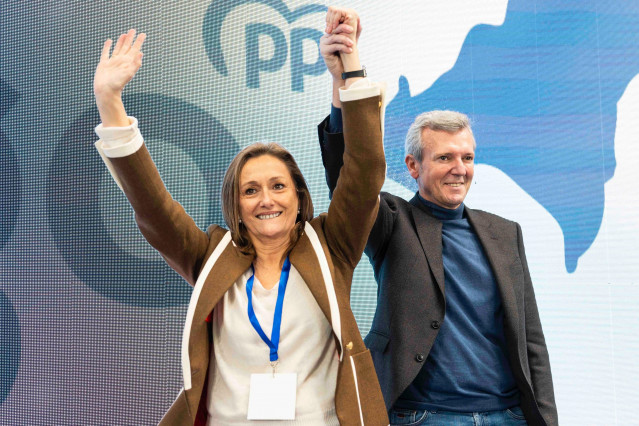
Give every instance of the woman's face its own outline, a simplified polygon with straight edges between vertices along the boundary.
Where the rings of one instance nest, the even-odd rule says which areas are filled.
[[[249,159],[243,167],[240,173],[239,185],[240,201],[240,217],[253,243],[257,239],[263,242],[268,242],[268,240],[288,239],[291,231],[295,224],[299,205],[299,200],[294,182],[284,162],[273,156],[267,154]]]

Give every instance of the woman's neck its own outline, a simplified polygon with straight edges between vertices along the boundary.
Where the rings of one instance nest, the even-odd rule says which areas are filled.
[[[286,238],[279,241],[269,241],[265,243],[258,240],[253,242],[256,254],[256,257],[253,264],[256,276],[264,288],[269,289],[273,287],[278,283],[284,259],[284,256],[289,246],[290,239]]]

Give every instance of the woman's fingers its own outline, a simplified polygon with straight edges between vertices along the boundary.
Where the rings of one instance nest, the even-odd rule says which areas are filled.
[[[117,41],[112,53],[112,56],[117,55],[119,54],[124,44],[124,41],[126,37],[126,34],[121,34]]]
[[[110,51],[113,43],[111,39],[106,40],[102,48],[100,59],[94,79],[94,90],[98,93],[103,91],[122,90],[127,83],[131,80],[141,65],[143,55],[141,51],[141,48],[146,38],[146,34],[142,33],[136,37],[136,31],[132,29],[125,34],[123,34],[119,37],[111,54]]]
[[[332,7],[329,7],[329,8],[326,15],[326,24],[325,33],[329,34],[333,31],[332,20],[333,11]]]
[[[331,5],[328,9],[326,17],[326,28],[325,33],[332,33],[335,28],[339,25],[341,20],[343,23],[342,17],[346,11],[345,9],[332,6]]]
[[[353,9],[340,8],[331,6],[328,9],[326,16],[326,25],[325,32],[328,34],[342,33],[347,34],[351,34],[351,38],[356,41],[361,31],[359,27],[359,17]],[[357,32],[354,35],[353,32]]]
[[[121,54],[125,54],[128,53],[131,48],[135,35],[136,31],[134,29],[130,29],[126,34],[122,48],[120,52]]]
[[[139,51],[146,37],[146,33],[141,33],[135,38],[136,30],[130,29],[126,34],[122,34],[118,39],[114,48],[111,56],[122,55],[127,54],[131,49]]]
[[[107,39],[104,44],[102,50],[100,60],[101,62],[105,62],[108,61],[111,47],[112,43],[112,39]]]
[[[132,47],[135,50],[140,50],[146,38],[146,34],[144,33],[140,33],[135,40],[135,41]]]

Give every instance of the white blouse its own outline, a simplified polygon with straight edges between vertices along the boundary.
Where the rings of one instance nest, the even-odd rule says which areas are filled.
[[[298,271],[291,265],[283,306],[277,373],[297,373],[296,415],[294,421],[266,421],[252,422],[247,419],[250,377],[254,373],[272,373],[269,358],[270,349],[261,339],[251,324],[247,315],[248,298],[246,292],[246,284],[253,272],[250,267],[225,294],[213,311],[212,320],[213,339],[209,371],[207,409],[208,413],[207,425],[220,425],[227,424],[240,425],[249,424],[270,425],[274,424],[339,425],[335,411],[335,393],[339,359],[331,326]],[[255,276],[252,299],[254,310],[264,332],[270,338],[278,289],[277,283],[272,289],[266,290]]]

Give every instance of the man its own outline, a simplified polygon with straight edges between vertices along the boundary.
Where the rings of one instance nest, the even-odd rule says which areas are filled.
[[[418,192],[409,202],[387,193],[381,192],[379,211],[365,250],[373,266],[378,286],[378,304],[371,329],[365,341],[371,351],[392,424],[434,424],[503,425],[507,424],[558,425],[558,420],[548,354],[526,260],[521,230],[518,224],[492,214],[466,207],[463,202],[473,178],[475,142],[467,116],[451,111],[434,111],[418,116],[407,134],[405,160],[409,173],[417,182]],[[339,184],[339,170],[342,165],[343,143],[339,97],[333,96],[332,114],[319,125],[320,142],[329,190]],[[345,26],[322,37],[319,47],[333,79],[334,94],[343,83],[340,62],[336,56],[347,53],[351,42],[359,36]]]

